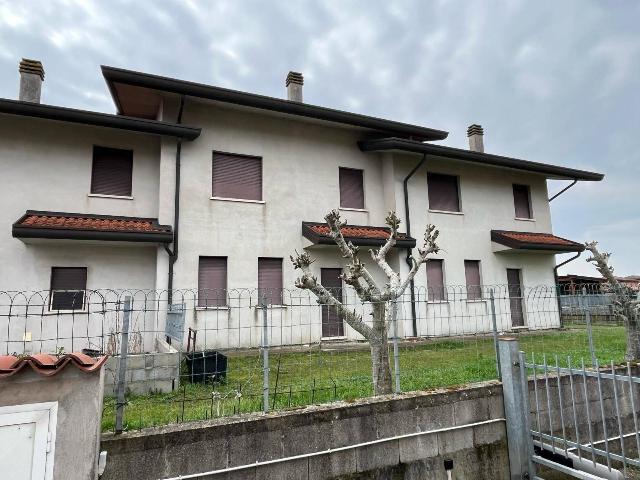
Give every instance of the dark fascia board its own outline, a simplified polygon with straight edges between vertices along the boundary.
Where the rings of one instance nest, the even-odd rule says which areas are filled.
[[[543,243],[525,242],[519,241],[503,235],[503,231],[495,230],[491,230],[491,240],[496,243],[515,249],[546,251],[581,252],[585,250],[585,246],[579,243],[560,237],[563,240],[569,241],[573,245],[564,245]],[[522,232],[513,232],[516,233],[524,233]]]
[[[0,99],[0,113],[40,118],[44,119],[126,130],[149,134],[162,135],[182,138],[186,140],[194,140],[200,135],[201,129],[182,125],[145,119],[68,108],[29,102],[4,99]]]
[[[336,245],[335,241],[332,238],[322,235],[316,233],[309,227],[320,224],[313,222],[302,222],[302,235],[314,244],[323,245]],[[357,246],[381,246],[385,244],[387,240],[379,239],[375,239],[359,237],[349,237],[345,236],[345,240],[352,243]],[[415,248],[416,244],[416,239],[409,237],[404,237],[406,238],[396,240],[395,248]],[[351,226],[356,228],[359,226]]]
[[[605,178],[603,174],[525,160],[479,152],[425,143],[395,137],[390,138],[360,141],[358,145],[363,152],[374,152],[395,150],[414,153],[431,155],[492,166],[509,168],[542,174],[550,178],[589,181],[599,181]]]
[[[120,83],[161,91],[261,109],[370,129],[385,135],[391,135],[411,137],[421,140],[443,140],[448,136],[448,132],[334,109],[276,98],[166,77],[107,66],[101,66],[102,72],[119,112],[122,112],[121,104],[113,84]]]
[[[63,239],[76,240],[93,240],[138,242],[169,243],[173,242],[173,233],[169,225],[160,225],[155,218],[116,216],[45,211],[27,210],[12,226],[12,237],[17,238]],[[112,219],[150,221],[158,228],[165,228],[167,232],[148,232],[106,231],[72,229],[40,228],[25,226],[21,224],[25,218],[34,215],[41,215],[75,217],[104,219],[105,218]]]

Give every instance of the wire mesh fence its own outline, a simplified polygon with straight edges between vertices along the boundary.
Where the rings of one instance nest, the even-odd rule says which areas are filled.
[[[256,289],[147,291],[117,290],[16,292],[0,292],[0,353],[17,355],[82,351],[90,355],[111,355],[105,369],[105,397],[103,429],[128,429],[244,413],[298,407],[313,404],[366,397],[373,394],[371,352],[366,340],[346,323],[334,306],[319,304],[312,293],[294,288],[262,291]],[[565,292],[557,286],[484,285],[480,286],[449,286],[438,291],[417,288],[396,300],[396,309],[386,303],[391,368],[397,391],[405,392],[456,385],[497,378],[496,343],[498,336],[507,333],[518,336],[525,351],[566,356],[622,360],[625,346],[624,329],[612,321],[590,322],[591,309],[606,308],[607,296],[594,288],[583,292]],[[332,292],[341,302],[371,325],[373,305],[360,301],[353,291],[339,288]]]

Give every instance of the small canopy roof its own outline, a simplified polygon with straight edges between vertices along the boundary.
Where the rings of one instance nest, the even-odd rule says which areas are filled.
[[[553,253],[580,252],[585,249],[585,245],[548,233],[524,232],[497,230],[491,230],[491,240],[495,244],[494,251],[499,252],[528,251],[539,251]]]
[[[385,243],[390,234],[390,229],[386,227],[372,226],[363,226],[345,225],[341,230],[345,240],[352,243],[357,246],[380,246]],[[330,235],[330,228],[326,223],[302,222],[302,235],[314,244],[319,245],[335,245],[335,242]],[[395,246],[399,248],[414,248],[416,244],[416,240],[403,233],[398,233],[398,237]]]

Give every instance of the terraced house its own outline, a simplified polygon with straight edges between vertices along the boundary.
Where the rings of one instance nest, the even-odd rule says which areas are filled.
[[[323,284],[348,297],[339,276],[343,264],[323,222],[323,216],[337,207],[348,224],[343,234],[363,247],[380,245],[386,234],[384,218],[391,209],[400,215],[404,232],[390,256],[390,265],[406,274],[407,259],[429,222],[438,225],[442,250],[416,278],[412,308],[402,308],[404,335],[437,334],[429,328],[430,312],[452,316],[445,285],[462,285],[468,308],[486,312],[486,298],[478,285],[511,285],[510,326],[527,326],[527,308],[520,291],[530,285],[554,285],[555,254],[583,250],[581,244],[552,235],[547,180],[601,181],[602,174],[484,153],[482,128],[476,124],[468,128],[469,150],[440,145],[447,136],[445,131],[311,105],[302,101],[303,76],[291,71],[286,78],[287,98],[275,98],[106,66],[101,69],[118,112],[114,114],[82,111],[40,102],[44,71],[40,61],[21,61],[19,99],[0,99],[0,155],[3,167],[2,211],[0,215],[0,290],[48,290],[43,314],[77,316],[86,309],[88,291],[99,289],[150,290],[172,302],[170,291],[193,288],[195,307],[186,320],[190,326],[244,321],[233,308],[230,290],[242,288],[266,291],[269,307],[286,321],[292,313],[290,294],[296,275],[287,257],[295,250],[306,249],[318,260],[312,265]],[[289,332],[282,342],[358,336],[330,314],[319,327],[304,334]],[[548,312],[557,323],[558,309]],[[248,332],[245,344],[256,344]],[[255,316],[246,320],[253,329]]]

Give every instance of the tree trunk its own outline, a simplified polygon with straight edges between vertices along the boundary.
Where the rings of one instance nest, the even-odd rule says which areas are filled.
[[[627,319],[626,323],[627,337],[625,360],[631,362],[636,362],[640,360],[640,328],[638,315],[636,313],[633,308],[628,306],[625,310],[625,314]]]
[[[373,329],[376,335],[376,339],[370,341],[374,395],[382,395],[392,393],[392,379],[389,360],[389,352],[386,323],[386,305],[383,303],[373,305]]]

